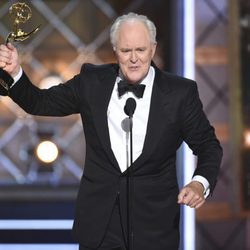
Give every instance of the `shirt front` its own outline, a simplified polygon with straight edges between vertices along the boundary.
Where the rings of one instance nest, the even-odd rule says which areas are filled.
[[[124,109],[127,99],[131,97],[135,99],[136,103],[136,108],[133,117],[133,162],[139,157],[142,152],[145,138],[148,120],[151,97],[154,78],[155,76],[155,69],[151,66],[147,75],[140,84],[145,84],[145,88],[144,93],[142,98],[138,98],[131,92],[127,92],[119,98],[118,93],[118,82],[123,79],[119,76],[117,77],[112,93],[107,112],[109,133],[110,137],[111,147],[120,167],[121,171],[124,172],[130,164],[130,139],[128,127],[128,116],[125,114]]]

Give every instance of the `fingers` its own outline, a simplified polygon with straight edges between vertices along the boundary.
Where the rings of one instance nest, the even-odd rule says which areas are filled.
[[[196,204],[194,208],[197,209],[201,207],[205,202],[205,199],[200,202]]]
[[[205,201],[204,196],[201,196],[190,189],[188,188],[183,188],[180,193],[178,197],[178,202],[179,204],[183,204],[188,206],[192,208],[199,208]]]
[[[205,200],[202,189],[197,186],[193,185],[187,185],[181,190],[178,196],[178,203],[186,205],[192,208],[196,208],[196,209],[202,206],[205,202]]]
[[[13,77],[15,77],[18,73],[20,69],[20,66],[18,53],[16,48],[10,43],[6,44],[8,45],[0,45],[0,68],[2,68]]]
[[[1,44],[0,47],[0,52],[3,53],[11,53],[10,49],[7,45]],[[12,45],[12,47],[13,47],[13,46]]]
[[[16,48],[9,42],[10,43],[6,43],[8,44],[6,45],[8,49],[12,51],[13,52],[17,51],[16,50]]]
[[[0,66],[1,68],[5,68],[7,65],[8,64],[12,63],[11,62],[11,52],[9,48],[5,45],[0,45]]]

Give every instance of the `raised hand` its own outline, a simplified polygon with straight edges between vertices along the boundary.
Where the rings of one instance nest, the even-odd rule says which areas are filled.
[[[14,78],[18,73],[20,69],[20,65],[19,60],[17,49],[10,43],[6,44],[8,45],[1,44],[3,45],[0,45],[0,68],[2,68],[4,70]]]

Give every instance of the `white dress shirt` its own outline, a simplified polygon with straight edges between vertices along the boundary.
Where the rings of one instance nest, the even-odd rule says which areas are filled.
[[[130,97],[134,98],[136,102],[136,108],[133,117],[133,162],[139,157],[142,152],[143,147],[145,138],[148,120],[150,103],[153,83],[155,73],[153,67],[151,67],[147,75],[141,83],[146,85],[142,99],[135,96],[132,92],[127,92],[119,98],[118,93],[118,83],[121,79],[121,77],[117,77],[113,90],[107,112],[109,132],[110,136],[111,146],[114,154],[118,162],[122,172],[124,172],[129,164],[127,159],[130,159],[130,152],[127,147],[130,142],[129,133],[124,131],[123,127],[124,119],[128,118],[124,111],[124,107],[126,103],[126,100]]]

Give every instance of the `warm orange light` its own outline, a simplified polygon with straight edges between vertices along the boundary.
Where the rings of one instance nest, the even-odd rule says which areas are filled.
[[[250,148],[250,130],[246,130],[244,133],[244,143],[246,147]]]
[[[53,162],[57,159],[59,152],[58,148],[55,143],[54,143],[50,141],[42,141],[41,144],[40,142],[36,148],[36,153],[37,157],[40,161],[48,164]]]

